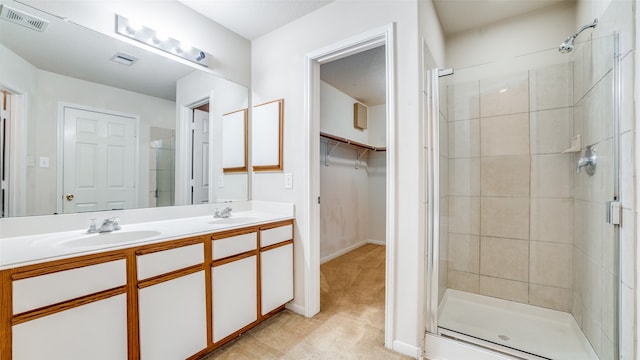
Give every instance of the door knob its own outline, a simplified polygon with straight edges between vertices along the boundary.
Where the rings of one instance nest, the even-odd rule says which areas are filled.
[[[67,201],[72,201],[74,199],[74,195],[72,194],[68,194],[64,197],[66,197]]]

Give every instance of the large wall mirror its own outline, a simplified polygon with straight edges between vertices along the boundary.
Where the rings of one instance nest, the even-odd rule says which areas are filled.
[[[0,18],[0,83],[2,111],[0,171],[2,175],[2,217],[165,206],[248,200],[248,172],[225,172],[223,164],[223,115],[249,107],[247,88],[216,76],[206,68],[152,52],[10,0],[0,0],[0,4],[48,21],[44,32]]]

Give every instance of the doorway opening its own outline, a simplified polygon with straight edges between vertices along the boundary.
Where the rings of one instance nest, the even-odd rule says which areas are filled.
[[[385,45],[377,47],[320,65],[320,216],[321,312],[340,314],[348,305],[349,311],[358,313],[361,320],[374,327],[381,327],[384,322],[385,251],[386,239],[385,225],[386,205],[386,102]]]
[[[383,156],[385,169],[384,180],[384,206],[377,209],[382,210],[384,241],[386,245],[384,249],[384,323],[385,347],[393,348],[394,271],[395,229],[395,177],[396,167],[394,159],[395,148],[394,57],[394,30],[392,24],[345,40],[307,55],[306,80],[306,102],[309,165],[307,175],[309,187],[306,189],[308,213],[306,235],[310,242],[305,254],[305,263],[310,264],[305,269],[305,315],[310,317],[320,312],[321,290],[321,260],[331,259],[333,255],[340,254],[340,250],[334,254],[323,244],[322,235],[327,229],[323,227],[322,216],[327,216],[324,199],[321,208],[321,195],[329,201],[329,194],[322,193],[322,189],[332,181],[341,181],[333,177],[329,180],[324,175],[348,169],[354,177],[365,174],[364,167],[368,170],[373,158]],[[384,59],[382,70],[384,94],[384,107],[381,111],[381,125],[384,129],[380,146],[365,144],[370,140],[355,136],[361,141],[352,141],[353,132],[341,137],[339,130],[361,131],[360,136],[364,133],[362,128],[354,128],[353,111],[354,103],[366,108],[361,101],[345,94],[341,95],[331,89],[332,85],[323,84],[322,75],[335,62],[336,67],[340,60],[348,62],[350,57],[376,49],[381,52]],[[323,108],[330,103],[326,101],[327,95],[323,96],[323,87],[329,94],[334,93],[345,99],[351,98],[357,101],[348,100],[348,120],[328,127],[322,116],[329,110]],[[345,190],[344,182],[333,187],[350,193],[352,184],[355,191],[361,191],[356,182],[350,182]],[[357,243],[344,247],[343,251],[358,248]],[[368,177],[361,176],[360,183],[369,185]],[[350,201],[350,197],[342,200],[337,195],[336,200],[343,201],[338,207]],[[387,148],[386,152],[377,153],[376,148]],[[346,159],[332,165],[330,160]],[[368,235],[364,242],[360,239],[360,245],[368,243]],[[350,159],[348,166],[341,164]],[[325,159],[329,166],[323,170],[319,169],[326,166]],[[335,143],[342,144],[339,150]],[[331,134],[332,130],[340,134]],[[355,144],[364,145],[358,148]],[[350,212],[349,216],[356,216]]]
[[[209,186],[210,182],[209,159],[210,124],[209,117],[209,99],[206,99],[202,102],[192,105],[191,110],[191,204],[204,204],[209,202]]]

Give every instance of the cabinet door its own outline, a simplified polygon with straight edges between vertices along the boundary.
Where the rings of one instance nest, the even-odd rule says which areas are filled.
[[[214,343],[219,341],[257,320],[257,255],[213,267],[212,272],[213,306],[213,339]]]
[[[12,327],[13,360],[59,359],[72,360],[104,360],[127,359],[127,318],[126,295],[122,294],[25,322]]]
[[[267,251],[261,252],[261,315],[264,315],[293,299],[293,244],[288,244]]]
[[[139,290],[139,308],[140,342],[141,360],[167,360],[184,359],[206,348],[207,344],[206,335],[206,311],[205,278],[204,270],[144,288]]]

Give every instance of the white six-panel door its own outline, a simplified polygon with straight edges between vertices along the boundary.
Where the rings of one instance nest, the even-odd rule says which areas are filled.
[[[201,110],[194,109],[193,152],[193,191],[192,204],[208,203],[209,181],[209,113]]]
[[[136,186],[137,178],[136,173],[137,142],[136,137],[137,119],[130,117],[68,107],[64,107],[63,185],[63,197],[62,201],[63,213],[133,208],[137,207]]]

